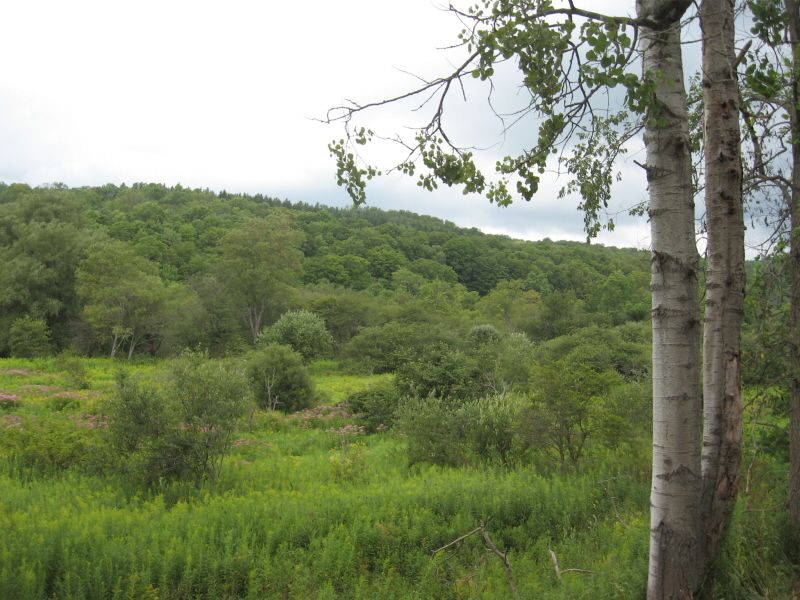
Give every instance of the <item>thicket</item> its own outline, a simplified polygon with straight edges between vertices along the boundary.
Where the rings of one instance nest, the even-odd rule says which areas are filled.
[[[275,344],[267,344],[250,354],[247,366],[247,374],[258,405],[262,408],[273,410],[294,411],[312,406],[315,396],[314,386],[307,369],[304,364],[302,355],[285,345]]]
[[[127,476],[148,486],[174,481],[188,481],[199,487],[206,481],[218,477],[223,459],[230,449],[239,419],[246,414],[252,398],[244,373],[235,363],[211,362],[199,353],[185,353],[171,365],[166,381],[157,384],[138,381],[124,373],[118,374],[116,391],[108,407],[109,431],[114,461]]]
[[[333,348],[333,337],[327,329],[324,320],[318,315],[306,310],[296,310],[286,312],[271,326],[263,330],[259,338],[259,344],[280,344],[288,346],[301,355],[305,361],[328,356]]]
[[[11,353],[15,356],[29,358],[47,356],[52,352],[50,334],[47,324],[44,320],[25,316],[14,321],[11,325],[8,334]]]
[[[386,433],[358,437],[354,445],[322,423],[311,426],[271,412],[269,417],[240,432],[220,477],[175,503],[160,488],[148,494],[122,495],[106,475],[86,476],[71,468],[55,477],[19,477],[4,470],[0,475],[0,506],[5,526],[0,542],[0,596],[23,600],[49,597],[174,598],[510,598],[509,578],[500,560],[488,553],[480,536],[472,536],[440,553],[436,551],[485,522],[493,541],[508,557],[521,597],[552,598],[640,597],[644,589],[646,558],[649,455],[624,448],[593,454],[584,467],[564,473],[541,471],[509,460],[503,467],[499,451],[495,463],[452,467],[405,466],[405,439]],[[773,510],[775,482],[781,478],[781,463],[768,455],[759,455],[737,514],[718,587],[726,597],[791,595],[792,573],[785,560],[780,511]],[[488,426],[474,441],[474,449],[507,447]],[[559,580],[551,563],[550,550],[557,556],[561,569],[578,568],[588,572],[564,572]],[[85,435],[102,436],[102,430],[84,430]]]

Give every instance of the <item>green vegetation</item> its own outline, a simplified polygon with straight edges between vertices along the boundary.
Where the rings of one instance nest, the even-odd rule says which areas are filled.
[[[275,324],[263,331],[259,339],[259,343],[271,343],[287,345],[300,354],[305,361],[326,356],[331,353],[333,345],[333,337],[327,330],[324,320],[317,315],[306,310],[297,310],[284,313]]]
[[[265,326],[269,332],[286,311],[308,311],[321,317],[333,341],[334,353],[351,357],[355,369],[393,372],[408,354],[433,341],[451,342],[475,325],[490,324],[502,332],[522,332],[538,342],[594,324],[606,326],[649,319],[647,253],[564,242],[525,242],[458,228],[435,218],[371,209],[340,209],[283,202],[266,198],[146,184],[69,189],[64,186],[37,188],[0,184],[0,350],[0,356],[31,356],[70,349],[81,355],[176,356],[183,347],[206,347],[216,357],[252,348]],[[326,340],[317,351],[329,352]],[[286,337],[274,341],[292,344]]]
[[[650,460],[650,332],[647,284],[648,255],[641,252],[550,241],[533,243],[461,230],[433,218],[371,210],[343,210],[151,185],[75,189],[0,185],[0,312],[0,559],[0,598],[511,598],[509,573],[479,534],[435,552],[480,525],[507,559],[521,598],[640,598],[646,581]],[[783,526],[788,455],[786,402],[785,283],[767,262],[755,270],[747,314],[744,378],[747,386],[747,474],[717,589],[721,598],[788,596],[797,573]],[[564,571],[559,579],[550,552]]]
[[[304,365],[302,356],[287,346],[276,344],[268,344],[252,354],[247,366],[247,372],[257,403],[260,407],[272,410],[278,409],[292,411],[308,408],[314,401],[314,386]]]
[[[121,368],[144,389],[165,395],[171,379],[191,396],[187,382],[172,378],[201,362],[194,392],[201,392],[222,373],[235,374],[231,361],[203,363],[197,355],[162,364],[116,362],[106,359],[82,359],[89,374],[90,389],[74,388],[58,359],[5,360],[0,363],[0,388],[23,398],[20,407],[1,416],[0,509],[6,527],[0,541],[0,596],[12,598],[152,597],[165,598],[510,598],[506,570],[476,535],[434,556],[433,552],[486,521],[491,540],[507,554],[521,598],[639,597],[646,577],[649,465],[646,436],[639,431],[627,439],[625,447],[612,447],[590,437],[585,458],[565,472],[542,451],[525,446],[516,429],[520,398],[477,400],[447,411],[444,401],[417,401],[405,411],[433,427],[439,422],[426,416],[442,407],[449,420],[469,425],[467,441],[447,430],[458,466],[434,466],[422,457],[424,426],[405,437],[397,429],[371,434],[360,433],[347,410],[320,407],[292,415],[259,410],[235,428],[218,476],[198,488],[164,480],[152,490],[130,485],[128,470],[112,470],[114,434],[103,423],[104,407],[119,400],[114,375]],[[773,453],[758,452],[725,557],[727,573],[719,583],[722,597],[744,597],[746,591],[767,595],[788,594],[793,574],[784,560],[779,511],[772,510],[782,463]],[[321,384],[334,368],[330,361],[311,365],[315,383]],[[562,569],[577,568],[592,572],[565,572],[559,581],[549,559],[552,549]],[[57,410],[51,399],[72,395],[75,403]],[[364,376],[362,390],[377,383]]]

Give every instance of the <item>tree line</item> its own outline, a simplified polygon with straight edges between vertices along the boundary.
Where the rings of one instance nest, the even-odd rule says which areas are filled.
[[[463,229],[434,218],[372,209],[339,209],[286,202],[268,198],[144,184],[69,189],[59,185],[36,188],[13,184],[0,187],[0,342],[0,355],[42,355],[70,349],[80,354],[134,357],[138,354],[167,356],[198,344],[219,355],[251,348],[264,328],[276,322],[287,310],[305,308],[322,316],[333,337],[332,351],[339,353],[356,335],[368,336],[391,322],[432,323],[464,330],[486,322],[508,332],[522,332],[535,340],[549,339],[588,325],[615,325],[648,319],[647,256],[643,252],[563,242],[527,242]]]

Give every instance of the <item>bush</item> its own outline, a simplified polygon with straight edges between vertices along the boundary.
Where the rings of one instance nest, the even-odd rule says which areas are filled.
[[[561,360],[539,364],[535,368],[537,390],[521,420],[520,433],[530,448],[541,451],[564,470],[569,466],[575,467],[586,453],[589,440],[598,437],[608,441],[620,438],[624,433],[625,419],[618,414],[619,406],[634,402],[626,395],[618,395],[614,389],[624,385],[624,379],[614,370],[596,370],[594,365],[581,362],[580,358],[571,355]]]
[[[305,310],[297,310],[284,313],[276,323],[263,331],[259,339],[260,345],[279,344],[288,346],[300,354],[306,362],[316,358],[324,357],[330,355],[333,345],[333,338],[326,328],[324,320],[320,316]]]
[[[55,368],[65,373],[67,380],[71,386],[80,389],[89,389],[90,383],[88,373],[83,361],[79,357],[69,353],[63,352],[57,356],[55,363]]]
[[[341,449],[332,451],[330,457],[330,463],[334,481],[338,482],[353,481],[362,478],[367,469],[367,463],[364,450],[364,446],[362,442],[354,442],[341,445]]]
[[[470,346],[473,348],[479,348],[486,345],[493,345],[499,343],[502,338],[502,334],[493,325],[487,324],[473,326],[468,334],[467,338]]]
[[[444,344],[437,344],[419,353],[414,359],[407,362],[398,368],[396,376],[396,385],[402,395],[424,397],[433,395],[443,397],[451,397],[465,399],[478,397],[486,391],[483,380],[481,365],[465,354]]]
[[[9,331],[9,342],[12,356],[30,358],[48,356],[51,352],[50,332],[46,322],[42,319],[27,316],[14,320]]]
[[[247,374],[254,392],[256,402],[260,407],[273,410],[279,408],[288,411],[296,411],[310,406],[314,399],[314,387],[301,355],[285,345],[270,344],[253,353],[247,365]]]
[[[454,400],[431,396],[427,398],[416,398],[407,400],[398,411],[398,427],[407,437],[407,450],[409,465],[424,462],[445,466],[461,466],[466,463],[467,453],[465,438],[468,428],[464,413],[458,410],[458,405]]]
[[[371,433],[393,426],[397,409],[399,404],[400,394],[392,382],[387,382],[372,386],[365,390],[350,395],[346,401],[351,411],[356,414],[360,424],[364,426],[367,431]]]
[[[438,343],[446,343],[450,341],[448,334],[438,330],[427,323],[407,323],[394,321],[381,326],[363,328],[347,345],[344,350],[345,357],[354,368],[362,372],[383,373],[395,372],[399,367],[421,353],[427,348]]]
[[[21,427],[6,429],[0,437],[0,454],[8,454],[11,458],[14,466],[24,472],[42,475],[52,475],[73,467],[87,467],[94,460],[98,460],[101,455],[100,440],[96,434],[88,428],[78,428],[74,422],[59,418],[39,418],[26,420]]]
[[[125,471],[149,486],[163,481],[190,481],[199,487],[204,481],[218,476],[222,460],[231,447],[231,437],[238,419],[246,413],[251,398],[245,377],[234,365],[210,360],[201,354],[189,353],[174,362],[164,387],[149,386],[120,373],[117,382],[117,392],[110,404],[110,436]]]
[[[516,449],[523,447],[517,436],[517,425],[524,408],[528,404],[523,397],[510,394],[484,397],[466,404],[462,409],[466,414],[466,418],[469,424],[469,431],[467,436],[469,452],[473,460],[485,462],[499,462],[505,464],[512,463]]]
[[[433,397],[412,399],[405,402],[398,411],[398,427],[407,435],[409,464],[424,462],[446,466],[462,466],[466,464],[495,463],[508,463],[512,461],[514,449],[523,445],[517,441],[516,424],[525,403],[520,397],[499,395],[462,402],[453,399]]]
[[[511,334],[501,341],[497,347],[497,354],[495,359],[493,376],[499,389],[520,391],[529,388],[533,379],[532,371],[535,358],[534,353],[534,346],[524,333],[516,332]]]

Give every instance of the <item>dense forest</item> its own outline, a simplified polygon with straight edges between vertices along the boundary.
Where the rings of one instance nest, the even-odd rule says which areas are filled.
[[[274,199],[142,184],[129,186],[70,189],[59,186],[31,189],[24,185],[0,186],[0,258],[4,267],[0,276],[0,356],[25,356],[36,346],[35,354],[71,349],[86,355],[146,354],[168,356],[184,347],[205,346],[215,355],[243,349],[287,310],[305,308],[320,315],[335,338],[336,353],[345,352],[352,338],[366,335],[390,322],[407,326],[425,323],[427,333],[465,333],[472,325],[491,324],[504,333],[520,332],[539,342],[589,326],[615,326],[649,319],[648,253],[565,242],[525,242],[463,229],[434,218],[374,209],[340,209],[283,202]]]
[[[434,218],[370,208],[339,209],[244,195],[148,184],[78,188],[0,184],[0,514],[12,524],[0,542],[0,597],[37,598],[521,598],[641,597],[646,581],[651,425],[649,252],[569,242],[529,242],[467,230]],[[751,263],[743,345],[747,432],[742,490],[716,588],[720,598],[789,597],[795,579],[793,543],[783,529],[788,448],[786,319],[788,282],[780,257]]]

